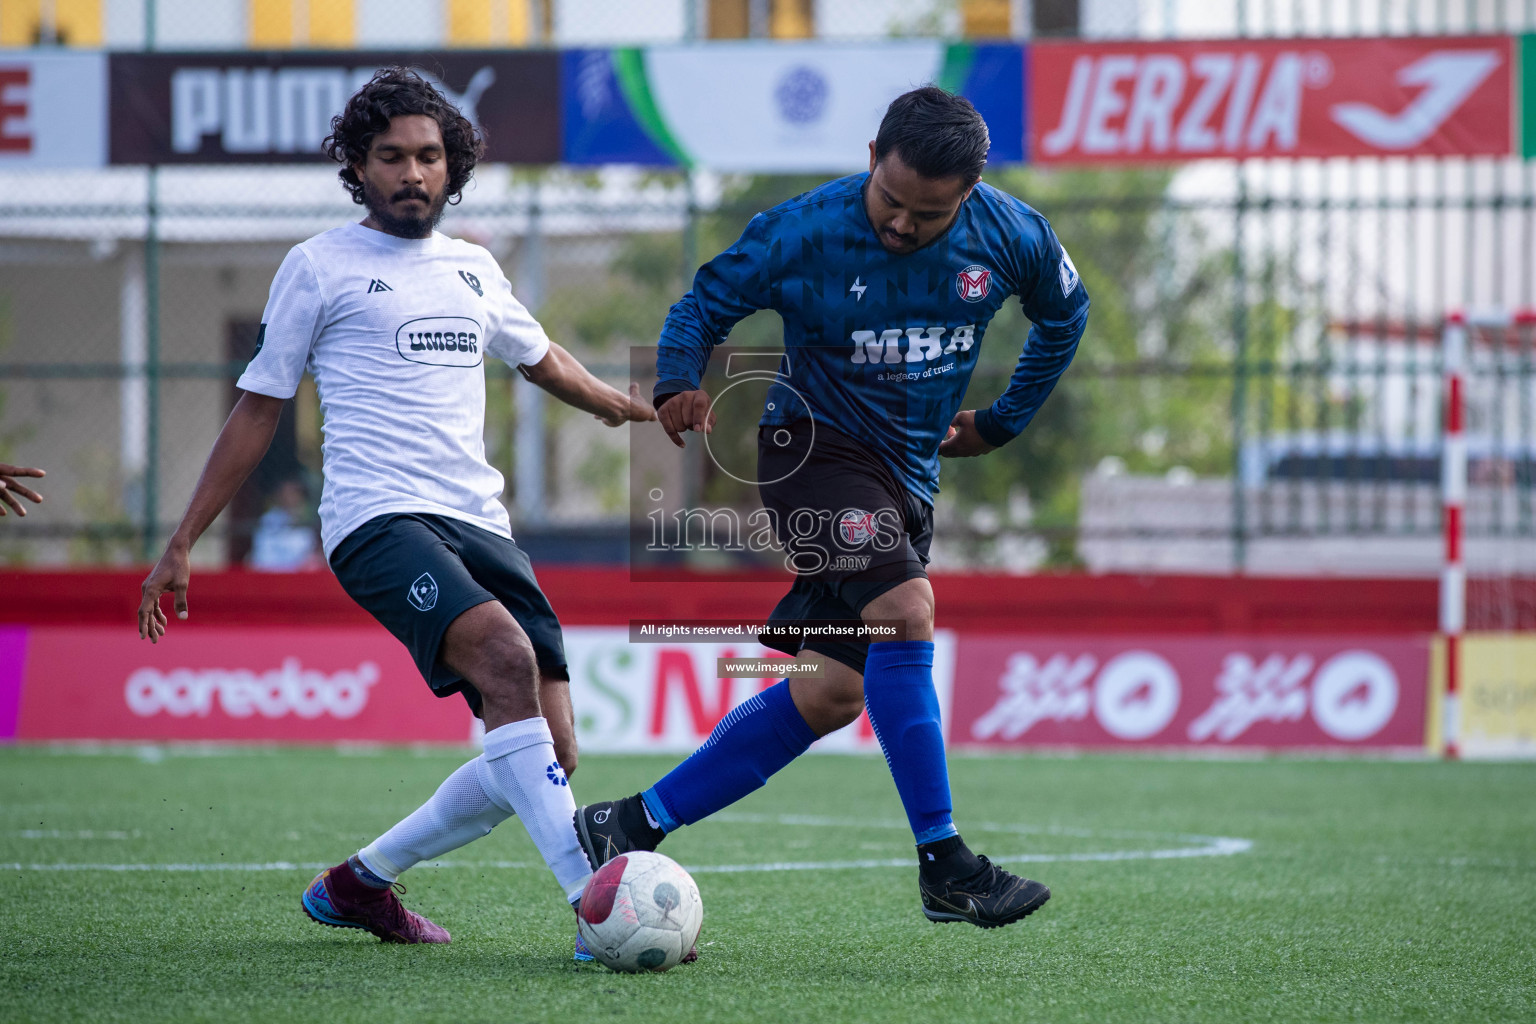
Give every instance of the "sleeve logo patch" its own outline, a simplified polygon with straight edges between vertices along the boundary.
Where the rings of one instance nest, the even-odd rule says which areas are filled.
[[[398,329],[396,339],[397,350],[401,357],[412,362],[432,365],[467,368],[481,365],[482,357],[483,330],[477,322],[467,317],[433,317],[409,321]]]
[[[1068,253],[1063,246],[1061,253],[1061,259],[1059,267],[1059,277],[1063,295],[1068,297],[1078,287],[1080,280],[1078,273]]]
[[[458,273],[462,280],[479,296],[483,297],[483,291],[481,283],[477,276],[469,272],[460,269]]]

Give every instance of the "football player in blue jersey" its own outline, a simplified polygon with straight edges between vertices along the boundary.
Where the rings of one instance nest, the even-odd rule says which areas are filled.
[[[766,399],[758,436],[758,491],[798,576],[769,619],[772,625],[838,620],[899,624],[905,636],[873,642],[764,635],[763,643],[825,667],[821,678],[792,676],[734,708],[696,752],[642,794],[577,809],[576,829],[594,868],[628,849],[654,849],[666,834],[743,798],[823,736],[868,713],[915,836],[923,912],[929,919],[997,927],[1023,918],[1050,898],[1046,886],[1005,871],[968,849],[954,824],[936,690],[932,679],[934,595],[926,574],[940,457],[977,457],[1004,445],[1025,428],[1070,362],[1086,324],[1090,301],[1072,263],[1044,217],[1024,203],[980,181],[990,142],[985,122],[967,99],[927,86],[892,102],[870,147],[870,172],[835,180],[753,218],[738,242],[698,270],[693,289],[672,307],[660,335],[655,399],[661,425],[679,447],[686,431],[710,431],[714,417],[700,381],[711,354],[738,321],[758,309],[774,309],[783,319],[785,356]],[[1007,390],[985,410],[960,409],[988,325],[1002,304],[1016,294],[1032,326]]]

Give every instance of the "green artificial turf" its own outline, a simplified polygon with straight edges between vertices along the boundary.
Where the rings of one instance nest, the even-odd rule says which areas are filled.
[[[408,874],[406,902],[453,932],[450,947],[386,947],[362,933],[318,927],[301,914],[297,898],[314,869],[106,871],[105,865],[333,864],[417,805],[466,752],[267,750],[225,751],[0,749],[0,1020],[369,1022],[488,1021],[1086,1021],[1463,1021],[1536,1019],[1536,765],[1294,760],[1223,761],[1138,758],[954,758],[951,769],[959,824],[978,852],[1038,857],[1018,869],[1051,885],[1055,897],[1029,920],[997,931],[926,923],[919,911],[913,866],[717,872],[708,867],[907,859],[911,842],[883,762],[875,758],[805,757],[724,816],[672,836],[662,849],[696,871],[706,909],[701,961],[658,976],[623,976],[570,962],[574,919],[515,819],[449,858],[455,866],[420,867]],[[632,793],[670,766],[665,758],[586,756],[573,782],[579,801]],[[1220,857],[1181,854],[1244,844],[1252,846]]]

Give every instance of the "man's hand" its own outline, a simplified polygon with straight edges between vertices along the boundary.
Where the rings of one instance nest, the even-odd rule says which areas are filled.
[[[44,500],[40,494],[28,487],[17,482],[17,477],[42,478],[47,474],[39,468],[21,467],[0,463],[0,518],[6,515],[5,506],[9,506],[20,517],[26,517],[27,511],[13,495],[18,494],[34,503],[40,503]]]
[[[963,410],[954,416],[945,439],[938,447],[938,454],[943,457],[955,458],[980,456],[996,449],[987,443],[975,428],[975,410]]]
[[[160,604],[160,598],[168,590],[174,592],[174,606],[178,619],[184,620],[188,617],[187,594],[190,576],[190,546],[174,538],[159,561],[142,584],[142,598],[138,613],[139,636],[155,643],[165,634],[168,620]]]
[[[631,382],[624,404],[618,406],[610,412],[593,415],[597,419],[610,427],[616,427],[628,422],[639,422],[656,421],[657,414],[653,407],[642,398],[638,382]]]
[[[677,447],[686,447],[680,433],[691,430],[710,434],[716,421],[708,394],[702,389],[677,393],[665,401],[657,411],[660,424]]]

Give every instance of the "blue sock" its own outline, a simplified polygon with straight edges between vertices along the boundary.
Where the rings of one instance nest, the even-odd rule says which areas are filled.
[[[934,646],[931,640],[871,643],[864,673],[865,702],[874,731],[884,753],[918,845],[958,835],[951,818],[952,807],[938,701],[932,678]]]
[[[795,707],[789,691],[789,680],[785,680],[739,704],[716,727],[708,739],[689,757],[641,795],[646,806],[663,831],[670,832],[685,824],[692,824],[737,801],[761,787],[767,779],[805,751],[817,737]]]

